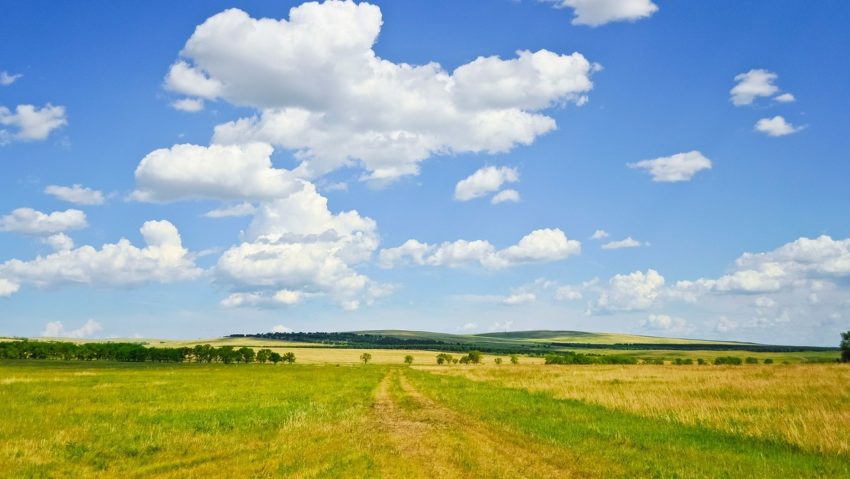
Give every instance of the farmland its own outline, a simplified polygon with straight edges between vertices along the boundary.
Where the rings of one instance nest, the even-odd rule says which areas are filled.
[[[401,365],[401,356],[375,356],[369,365],[352,365],[363,350],[299,348],[295,365],[247,364],[171,364],[33,360],[0,362],[0,400],[7,406],[0,422],[0,468],[7,477],[195,477],[199,476],[282,477],[702,477],[850,477],[850,452],[845,432],[850,426],[850,368],[837,364],[790,364],[727,366],[611,365],[547,366],[521,356],[519,365],[496,365],[489,356],[479,365],[434,366],[434,352],[417,351],[412,368]],[[374,354],[403,355],[401,350],[374,350]]]

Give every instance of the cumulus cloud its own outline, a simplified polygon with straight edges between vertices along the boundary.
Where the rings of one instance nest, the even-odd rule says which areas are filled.
[[[683,319],[674,317],[664,314],[651,314],[645,319],[640,322],[641,327],[654,330],[659,330],[667,332],[683,332],[687,327],[687,322]]]
[[[272,328],[272,332],[279,333],[288,333],[293,332],[293,330],[285,325],[280,324],[278,325],[277,325]]]
[[[301,184],[288,170],[274,168],[271,159],[273,147],[263,142],[239,145],[223,145],[201,146],[188,144],[176,145],[170,148],[155,150],[143,158],[135,172],[137,188],[131,195],[132,199],[140,201],[170,201],[193,198],[207,198],[227,200],[246,199],[271,199],[285,196],[300,188]]]
[[[610,279],[607,285],[601,292],[596,302],[592,306],[592,310],[598,312],[631,311],[645,310],[650,308],[663,292],[665,281],[664,277],[652,268],[645,273],[639,270],[629,274],[618,274]]]
[[[13,112],[6,107],[0,106],[0,126],[7,126],[15,128],[12,130],[0,129],[0,145],[14,140],[25,141],[36,141],[45,140],[51,132],[67,124],[64,106],[55,106],[48,104],[40,108],[28,104],[18,105]]]
[[[242,202],[231,206],[215,209],[207,212],[202,216],[210,218],[240,217],[253,215],[256,211],[256,207],[250,203],[246,202]]]
[[[487,166],[478,170],[468,177],[458,182],[455,188],[455,199],[461,201],[466,201],[486,195],[499,190],[503,184],[515,182],[519,181],[519,175],[516,168]]]
[[[459,328],[458,329],[466,331],[469,331],[477,329],[478,327],[477,323],[472,322],[468,322],[464,324]]]
[[[773,137],[783,136],[795,133],[800,131],[803,127],[796,127],[789,123],[781,116],[778,115],[771,118],[765,118],[758,120],[755,126],[755,130],[766,134]]]
[[[556,8],[571,8],[574,12],[574,17],[571,23],[575,25],[586,25],[594,27],[617,21],[634,21],[649,17],[659,9],[651,0],[541,0],[555,5]]]
[[[73,239],[63,233],[57,233],[49,236],[43,239],[44,243],[49,245],[56,251],[64,251],[73,249],[74,245]]]
[[[65,231],[85,228],[87,224],[85,212],[74,209],[53,212],[48,214],[29,208],[18,208],[0,219],[0,231],[34,235],[49,235]]]
[[[71,186],[50,185],[45,188],[44,193],[55,197],[64,201],[80,205],[100,205],[104,203],[105,199],[103,193],[100,191],[85,187],[79,184],[75,184]]]
[[[74,249],[57,251],[47,256],[40,256],[30,261],[13,259],[0,264],[0,278],[18,285],[26,283],[41,287],[53,287],[77,284],[103,286],[132,286],[150,282],[169,282],[194,279],[201,275],[202,271],[194,265],[192,256],[182,245],[180,236],[176,228],[169,221],[147,221],[140,230],[147,246],[139,249],[124,238],[113,244],[106,244],[99,250],[87,245]]]
[[[509,306],[525,304],[531,303],[535,302],[537,298],[535,294],[530,292],[518,292],[510,295],[503,299],[502,303]]]
[[[2,71],[0,74],[0,86],[8,86],[12,84],[23,76],[22,74],[11,74],[6,71]]]
[[[652,177],[654,182],[681,182],[691,180],[696,173],[703,170],[711,169],[712,165],[711,161],[698,151],[693,151],[689,152],[676,154],[668,157],[661,157],[650,160],[644,160],[634,163],[626,164],[629,168],[646,170]]]
[[[274,292],[234,293],[222,300],[220,304],[225,307],[243,307],[247,306],[260,307],[266,306],[270,307],[294,305],[300,302],[304,296],[302,292],[284,289]]]
[[[581,252],[581,242],[574,240],[569,240],[559,228],[535,230],[522,238],[517,244],[498,250],[490,242],[483,240],[458,240],[437,245],[431,245],[410,239],[399,247],[383,249],[379,255],[379,263],[382,267],[391,268],[399,264],[407,264],[450,267],[454,268],[472,265],[479,265],[489,269],[500,269],[520,264],[539,262],[558,261]]]
[[[623,240],[613,241],[604,244],[601,248],[607,250],[611,250],[627,248],[635,248],[640,247],[646,244],[636,240],[629,236]]]
[[[773,96],[775,101],[782,103],[786,103],[795,101],[795,97],[790,93],[783,93],[775,96],[781,89],[773,83],[778,79],[778,74],[762,69],[752,69],[749,71],[735,76],[736,85],[730,91],[731,101],[736,106],[740,106],[751,105],[758,97],[769,97]]]
[[[103,330],[102,326],[99,322],[89,319],[79,328],[70,331],[66,330],[64,324],[59,321],[55,321],[49,322],[45,325],[45,329],[42,331],[41,336],[46,337],[83,338],[88,338]]]
[[[246,241],[227,250],[220,258],[216,267],[216,273],[220,281],[251,292],[253,296],[240,293],[225,300],[228,306],[271,305],[296,302],[303,295],[329,295],[346,309],[355,309],[389,293],[393,287],[377,283],[355,270],[354,266],[369,261],[378,244],[377,225],[372,219],[364,217],[355,211],[332,214],[327,206],[327,199],[320,195],[313,184],[304,182],[301,190],[287,197],[262,203],[246,233]],[[291,292],[282,294],[282,289]]]
[[[191,113],[196,112],[203,110],[204,106],[203,100],[195,98],[185,98],[174,101],[171,104],[172,107],[177,110]]]
[[[597,229],[590,238],[591,239],[596,240],[600,240],[606,238],[610,236],[605,230]]]
[[[554,119],[540,112],[550,107],[586,102],[586,95],[592,88],[590,76],[597,68],[579,53],[561,54],[545,50],[517,52],[516,58],[480,57],[449,72],[436,63],[413,65],[381,59],[372,48],[381,30],[382,16],[379,7],[366,3],[331,1],[299,5],[290,10],[289,19],[256,19],[235,8],[210,17],[195,29],[165,79],[165,88],[190,97],[256,108],[257,115],[218,125],[212,141],[227,145],[259,140],[294,151],[301,165],[295,170],[300,177],[315,177],[345,165],[358,164],[367,169],[366,179],[384,182],[419,173],[419,163],[432,155],[471,152],[500,153],[531,142],[556,127]]]
[[[510,189],[505,190],[501,191],[492,197],[491,202],[493,204],[498,204],[506,202],[513,202],[515,203],[520,201],[520,194],[516,190]]]
[[[4,297],[8,297],[16,293],[20,288],[19,284],[7,279],[0,277],[0,298]]]

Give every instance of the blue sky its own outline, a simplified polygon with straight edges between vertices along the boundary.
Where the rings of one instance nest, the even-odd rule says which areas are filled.
[[[509,329],[567,329],[830,345],[850,323],[849,139],[850,7],[844,2],[668,2],[657,0],[455,2],[432,0],[364,3],[232,2],[148,2],[144,4],[11,2],[0,19],[0,307],[0,334],[93,337],[196,337],[287,328],[297,330],[413,329],[472,332]],[[207,217],[212,210],[236,208],[242,216]]]

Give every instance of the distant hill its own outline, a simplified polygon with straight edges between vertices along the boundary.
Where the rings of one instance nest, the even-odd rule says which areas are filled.
[[[513,339],[547,343],[576,343],[599,344],[754,344],[730,341],[720,341],[696,339],[690,339],[628,334],[561,330],[531,330],[529,331],[496,332],[474,335],[479,337]]]

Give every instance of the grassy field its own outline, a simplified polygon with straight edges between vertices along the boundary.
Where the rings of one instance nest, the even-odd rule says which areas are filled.
[[[154,364],[42,361],[0,361],[0,400],[5,407],[0,419],[0,468],[3,477],[650,477],[850,477],[850,453],[846,431],[850,428],[850,368],[842,365],[786,365],[729,367],[484,365],[463,367],[309,364],[284,365]]]

